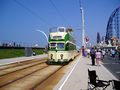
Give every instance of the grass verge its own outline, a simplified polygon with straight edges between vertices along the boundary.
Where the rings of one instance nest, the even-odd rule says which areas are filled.
[[[20,57],[26,55],[24,53],[24,49],[0,49],[0,59],[9,58]]]
[[[0,59],[12,58],[25,56],[25,49],[0,49]],[[35,52],[37,56],[38,55],[43,54],[43,53],[47,53],[47,51],[42,49],[32,49],[32,52]]]

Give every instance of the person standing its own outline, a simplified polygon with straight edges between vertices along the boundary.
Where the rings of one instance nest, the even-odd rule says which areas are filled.
[[[90,49],[87,49],[87,56],[89,59],[90,55]]]
[[[118,56],[120,61],[120,50],[118,48],[117,52],[118,50]]]
[[[115,50],[113,48],[111,51],[113,59],[115,58]]]
[[[96,53],[97,54],[95,54],[97,66],[100,66],[100,63],[99,63],[101,59],[101,53],[98,49]]]
[[[95,65],[95,53],[96,53],[94,48],[93,47],[90,51],[90,55],[92,60],[92,65]]]
[[[106,53],[105,50],[102,50],[102,57],[104,61],[104,57]]]

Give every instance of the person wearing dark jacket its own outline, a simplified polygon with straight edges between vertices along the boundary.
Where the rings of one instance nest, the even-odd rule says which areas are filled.
[[[92,65],[95,65],[95,54],[96,52],[94,48],[93,47],[90,51],[90,55],[92,60]]]
[[[118,48],[117,52],[118,50],[118,56],[120,61],[120,50]]]

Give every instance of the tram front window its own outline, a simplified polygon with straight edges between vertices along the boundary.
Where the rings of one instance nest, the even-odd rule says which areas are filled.
[[[56,43],[51,43],[51,49],[56,49]]]
[[[64,43],[58,43],[57,45],[57,49],[64,49]]]

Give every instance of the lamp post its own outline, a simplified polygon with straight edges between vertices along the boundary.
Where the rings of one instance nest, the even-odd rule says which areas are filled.
[[[82,56],[84,56],[84,52],[85,44],[84,38],[85,40],[84,29],[84,12],[82,7],[80,7],[80,9],[82,13]]]
[[[46,38],[46,39],[48,43],[48,38],[46,34],[44,34],[46,33],[40,30],[35,30],[42,33]]]
[[[48,44],[48,41],[49,43],[48,38],[45,32],[44,32],[40,30],[35,30],[39,32],[41,32],[46,38]],[[44,48],[47,49],[47,47]]]

